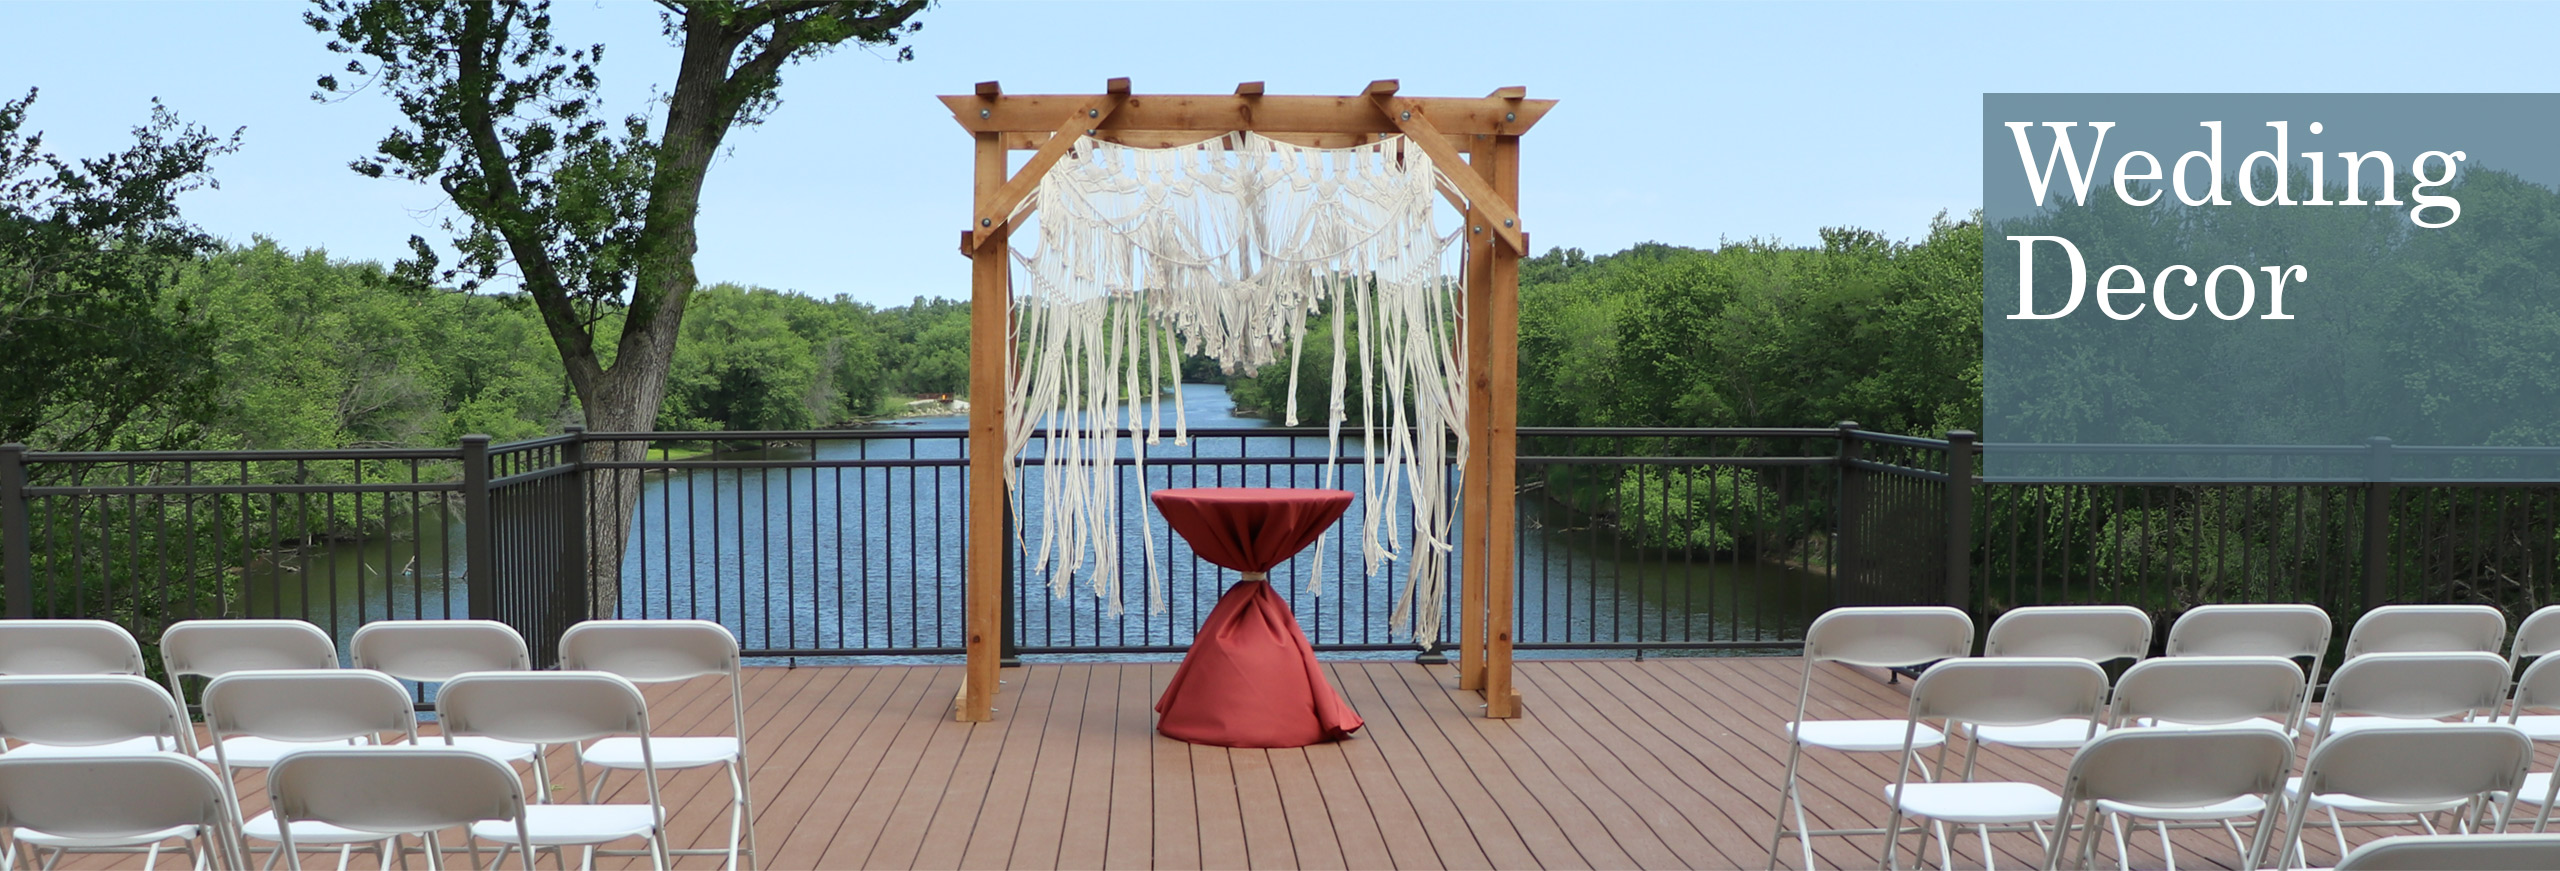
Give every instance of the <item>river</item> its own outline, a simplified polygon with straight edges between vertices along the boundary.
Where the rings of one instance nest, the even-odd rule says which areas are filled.
[[[708,617],[733,627],[750,650],[884,651],[958,647],[966,469],[932,462],[957,460],[964,417],[910,419],[866,437],[819,442],[815,459],[888,461],[859,468],[683,469],[648,475],[624,564],[622,613],[627,617]],[[1633,553],[1591,522],[1534,492],[1521,495],[1519,640],[1523,643],[1737,642],[1795,637],[1829,593],[1829,576],[1773,562]],[[1038,569],[1039,529],[1028,525],[1017,592],[1017,636],[1028,649],[1084,652],[1183,645],[1233,575],[1199,560],[1143,506],[1144,491],[1169,486],[1323,486],[1323,438],[1199,437],[1180,447],[1168,435],[1148,450],[1145,482],[1124,474],[1119,535],[1124,583],[1118,615],[1090,589],[1088,560],[1064,597],[1050,591],[1063,561]],[[461,526],[432,509],[399,518],[392,538],[310,549],[249,571],[249,613],[304,617],[343,635],[367,618],[463,616]],[[1373,574],[1360,571],[1363,504],[1357,502],[1331,535],[1272,574],[1319,646],[1408,646],[1411,633],[1386,626],[1404,584],[1403,563],[1388,560]],[[1264,428],[1265,420],[1236,416],[1222,386],[1182,385],[1187,422],[1194,429]],[[807,461],[810,447],[722,453],[723,460]],[[1343,489],[1361,491],[1357,431],[1344,439]],[[1037,465],[1026,470],[1024,516],[1040,517]],[[1147,554],[1155,554],[1164,607],[1149,608]],[[1399,511],[1392,525],[1409,530],[1410,513]]]

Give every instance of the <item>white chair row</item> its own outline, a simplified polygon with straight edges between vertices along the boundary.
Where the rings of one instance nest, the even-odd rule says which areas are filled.
[[[1951,717],[1918,709],[1906,720],[1809,720],[1813,671],[1823,661],[1901,669],[1969,656],[1974,626],[1967,614],[1948,608],[1838,609],[1809,628],[1797,717],[1785,726],[1790,746],[1769,866],[1786,837],[1798,836],[1807,868],[1814,861],[1808,835],[1885,834],[1887,828],[1812,830],[1802,809],[1798,772],[1804,747],[1851,751],[1904,751],[1895,796],[1916,769],[1924,783],[1933,775],[1913,751],[1937,746],[1943,758],[1947,736],[1921,721],[1949,722],[1968,742],[1964,779],[1971,781],[1976,753],[1984,744],[2071,750],[2124,726],[2259,728],[2282,740],[2307,731],[2315,738],[2381,726],[2441,725],[2440,720],[2501,720],[2542,738],[2560,731],[2560,716],[2524,715],[2525,710],[2560,707],[2560,666],[2544,670],[2542,657],[2560,645],[2560,606],[2529,617],[2508,648],[2504,618],[2493,609],[2475,606],[2400,606],[2377,609],[2359,621],[2348,642],[2346,659],[2316,728],[2304,729],[2311,681],[2328,653],[2330,622],[2325,611],[2301,604],[2196,607],[2174,624],[2164,649],[2170,658],[2146,661],[2153,621],[2138,609],[2113,605],[2014,609],[1995,622],[1983,640],[1986,658],[2055,658],[2050,678],[2090,692],[2058,696],[2063,712],[2017,707],[1997,716]],[[2168,823],[2220,822],[2240,847],[2235,821],[2265,809],[2242,802],[2163,814],[2109,812],[2111,825],[2126,815],[2160,824],[2165,850]],[[2327,810],[2344,850],[2335,812],[2392,810],[2390,802],[2332,801],[2315,793],[2312,806]],[[2017,702],[2024,678],[2012,674],[1980,686],[1989,703]],[[2525,801],[2548,807],[2552,778],[2543,774],[2524,786]],[[1911,796],[1989,796],[1999,789],[1915,789]],[[2100,663],[2134,661],[2111,689]],[[2537,659],[2524,677],[2509,684],[2512,663]],[[2001,822],[2031,822],[2014,809]]]
[[[438,698],[443,746],[500,764],[530,760],[538,783],[548,784],[539,749],[546,744],[574,744],[586,804],[535,813],[544,832],[628,830],[629,813],[590,811],[615,770],[638,773],[654,799],[658,770],[721,766],[733,787],[731,838],[727,848],[676,851],[756,862],[752,815],[736,642],[723,626],[705,621],[591,621],[574,626],[561,640],[563,666],[590,672],[530,672],[523,642],[510,627],[487,621],[389,621],[367,624],[350,642],[358,669],[340,669],[334,645],[317,628],[305,622],[232,620],[180,622],[162,637],[169,682],[166,692],[138,677],[141,651],[120,627],[97,621],[10,621],[0,624],[0,675],[87,673],[115,679],[91,683],[89,706],[123,706],[124,735],[96,720],[13,725],[12,714],[45,722],[47,711],[84,710],[36,703],[34,694],[67,692],[74,678],[0,678],[0,742],[21,741],[0,759],[150,753],[169,750],[191,753],[224,771],[274,767],[313,749],[354,744],[417,743],[410,696],[397,680],[444,684]],[[731,695],[732,733],[725,736],[647,736],[645,703],[632,687],[641,730],[575,739],[544,737],[522,724],[481,714],[475,726],[469,698],[502,693],[500,677],[532,677],[538,687],[560,675],[641,683],[723,676]],[[210,746],[196,748],[182,712],[188,678],[210,678],[202,694]],[[303,846],[383,842],[369,832],[307,826],[294,841]],[[240,824],[248,839],[283,843],[283,822],[270,813]],[[44,847],[99,847],[93,840],[32,834],[29,842]],[[593,695],[560,689],[557,702],[526,709],[545,710]],[[646,853],[663,861],[666,847],[652,838]],[[543,691],[531,691],[517,701],[548,702]],[[585,764],[604,771],[589,785]],[[548,801],[546,789],[532,792],[537,807]],[[586,722],[572,715],[557,723]]]

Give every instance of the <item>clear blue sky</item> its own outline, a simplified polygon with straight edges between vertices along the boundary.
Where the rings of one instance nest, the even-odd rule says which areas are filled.
[[[1405,94],[1472,96],[1509,84],[1564,102],[1524,141],[1523,211],[1535,245],[1613,251],[1647,239],[1690,246],[1754,237],[1809,243],[1821,226],[1851,225],[1912,238],[1942,209],[1963,213],[1980,203],[1980,95],[1985,92],[2560,92],[2560,66],[2548,51],[2560,6],[2474,5],[1455,3],[951,3],[928,11],[910,64],[845,50],[788,71],[781,110],[765,125],[736,133],[709,181],[698,264],[705,278],[897,305],[917,295],[966,296],[967,270],[952,241],[967,219],[970,143],[934,98],[993,78],[1015,93],[1097,91],[1107,76],[1131,76],[1139,92],[1229,92],[1238,81],[1265,80],[1273,93],[1352,93],[1374,78],[1400,78]],[[187,217],[237,243],[256,235],[350,259],[394,259],[413,232],[439,240],[440,197],[424,186],[358,177],[344,168],[388,129],[394,114],[379,94],[323,106],[308,99],[314,77],[339,65],[289,2],[114,3],[0,3],[0,92],[43,88],[32,121],[57,153],[86,156],[122,146],[156,95],[189,119],[224,131],[246,127],[244,148],[216,165],[222,188],[189,195]],[[653,3],[560,0],[563,43],[607,42],[610,109],[635,111],[673,72]]]

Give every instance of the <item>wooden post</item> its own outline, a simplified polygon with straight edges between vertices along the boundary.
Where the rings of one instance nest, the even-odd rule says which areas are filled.
[[[1488,541],[1483,532],[1490,508],[1489,424],[1492,401],[1488,357],[1491,347],[1489,311],[1492,307],[1492,266],[1495,246],[1485,234],[1471,232],[1484,221],[1481,211],[1469,208],[1463,217],[1472,230],[1466,237],[1464,328],[1466,351],[1468,407],[1465,425],[1472,447],[1461,469],[1461,530],[1459,647],[1459,688],[1466,690],[1483,690],[1485,684],[1486,622],[1485,618]],[[1493,161],[1488,153],[1476,151],[1474,171],[1490,174]]]
[[[972,250],[972,336],[970,361],[969,462],[969,534],[966,560],[965,679],[954,710],[956,720],[980,722],[992,720],[1001,658],[1005,499],[1003,472],[1007,457],[1005,420],[1008,391],[1004,379],[1010,350],[1007,333],[1009,227],[999,227]],[[976,139],[974,204],[987,202],[1006,181],[1007,153],[998,134],[978,133]]]
[[[1520,714],[1519,696],[1512,686],[1513,605],[1517,579],[1515,570],[1517,441],[1518,263],[1526,236],[1518,246],[1491,245],[1491,275],[1487,331],[1491,402],[1482,447],[1489,470],[1485,527],[1488,642],[1486,656],[1485,696],[1489,718],[1514,718]],[[1496,135],[1488,167],[1496,196],[1507,206],[1498,212],[1518,213],[1518,136]]]

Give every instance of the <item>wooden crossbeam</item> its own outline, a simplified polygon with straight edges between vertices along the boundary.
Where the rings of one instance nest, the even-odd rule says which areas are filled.
[[[1388,81],[1371,85],[1370,100],[1380,113],[1389,118],[1442,169],[1442,173],[1484,219],[1482,227],[1470,227],[1470,235],[1480,232],[1491,233],[1515,253],[1526,255],[1526,243],[1515,206],[1479,174],[1467,170],[1465,160],[1452,148],[1419,101],[1397,99],[1392,96],[1394,82]],[[1380,83],[1388,89],[1379,93]]]

